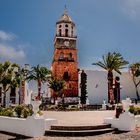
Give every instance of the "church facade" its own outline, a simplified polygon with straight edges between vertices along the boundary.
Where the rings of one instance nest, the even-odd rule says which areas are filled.
[[[65,97],[74,97],[78,96],[78,71],[77,52],[76,43],[77,37],[75,31],[75,24],[72,20],[70,16],[68,14],[66,9],[65,9],[63,14],[60,18],[56,23],[56,34],[54,40],[54,50],[52,66],[52,74],[54,78],[61,80],[65,80],[65,87],[62,92],[63,93]],[[52,96],[56,95],[55,94],[52,90]]]

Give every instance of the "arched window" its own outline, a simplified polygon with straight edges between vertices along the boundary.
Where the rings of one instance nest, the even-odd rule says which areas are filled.
[[[62,35],[61,30],[60,28],[59,30],[59,36],[61,36]]]
[[[64,58],[64,54],[65,53],[61,52],[59,58],[61,60],[65,59]]]
[[[59,28],[63,27],[61,26],[63,25],[59,25]]]
[[[68,29],[65,29],[65,36],[68,37]]]
[[[66,23],[65,27],[67,28],[68,26]]]
[[[68,60],[72,60],[72,53],[69,53],[68,58]]]
[[[66,70],[66,73],[65,71],[63,77],[64,79],[65,80],[69,80],[69,74]]]
[[[71,36],[73,36],[73,29],[71,32]]]

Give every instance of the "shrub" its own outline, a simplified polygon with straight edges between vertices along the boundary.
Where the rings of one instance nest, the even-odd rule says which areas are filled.
[[[135,115],[140,115],[140,108],[132,106],[129,108],[129,112]]]
[[[21,114],[23,118],[27,118],[29,115],[29,109],[28,108],[24,108],[21,113]]]
[[[14,116],[14,112],[12,108],[1,108],[0,112],[0,116],[7,116],[11,117]]]
[[[18,118],[20,118],[22,113],[22,111],[24,108],[24,106],[22,105],[17,105],[14,110]]]

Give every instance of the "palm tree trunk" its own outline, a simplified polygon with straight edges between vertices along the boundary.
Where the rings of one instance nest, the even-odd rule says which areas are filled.
[[[137,100],[140,100],[140,98],[138,90],[137,85],[135,85],[136,92]]]
[[[7,106],[6,105],[6,86],[3,86],[3,107]]]
[[[41,96],[41,80],[38,80],[38,97],[40,100]]]
[[[138,92],[138,88],[137,88],[140,83],[140,80],[137,84],[136,81],[134,74],[132,78],[133,78],[133,84],[134,82],[136,92],[137,100],[140,100],[140,97]]]
[[[113,75],[112,71],[108,71],[108,77],[107,75],[108,81],[108,103],[110,103],[110,89],[114,88],[113,87]]]

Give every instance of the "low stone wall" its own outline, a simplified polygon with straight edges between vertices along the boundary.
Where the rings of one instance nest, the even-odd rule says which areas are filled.
[[[33,117],[29,117],[26,119],[18,118],[8,117],[0,116],[0,131],[10,132],[12,133],[21,134],[23,135],[32,137],[43,136],[45,132],[45,120],[41,118],[36,119]]]

